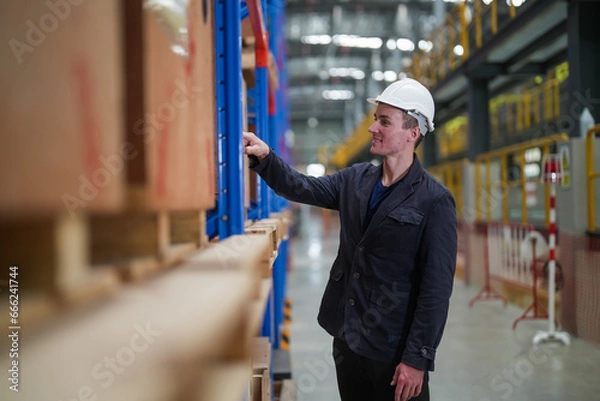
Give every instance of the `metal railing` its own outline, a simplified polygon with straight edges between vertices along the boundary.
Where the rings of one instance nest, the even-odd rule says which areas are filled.
[[[586,137],[586,160],[587,182],[587,191],[588,197],[587,201],[588,205],[588,232],[593,233],[596,229],[596,216],[595,203],[594,180],[600,178],[600,171],[595,171],[593,144],[594,137],[600,135],[600,123],[588,129]]]
[[[461,2],[456,5],[448,12],[444,21],[438,28],[434,30],[429,38],[430,48],[425,48],[418,51],[413,55],[411,67],[408,71],[409,75],[427,86],[435,86],[439,80],[443,80],[447,74],[461,65],[464,60],[468,59],[472,49],[478,49],[482,47],[485,40],[495,35],[498,31],[498,25],[516,17],[518,9],[511,1],[509,6],[506,1],[492,0],[487,4],[481,0],[473,0],[473,3]]]
[[[543,160],[544,155],[549,154],[551,144],[569,141],[569,136],[565,133],[549,136],[509,146],[496,150],[478,155],[475,159],[475,213],[476,221],[480,222],[484,221],[492,222],[493,195],[499,190],[502,206],[502,221],[506,223],[509,221],[508,188],[513,186],[521,189],[521,222],[524,224],[528,223],[527,186],[528,182],[538,183],[540,179],[527,179],[525,172],[526,159],[525,152],[533,148],[542,148],[542,153],[539,161]],[[518,160],[518,178],[512,179],[508,175],[508,159],[510,155]],[[544,192],[544,209],[546,226],[549,222],[549,193],[546,186]],[[491,163],[500,160],[500,180],[492,180]],[[482,186],[481,171],[483,165],[485,182]],[[485,207],[482,207],[482,194],[485,194]],[[485,209],[485,220],[483,215]]]
[[[503,134],[513,135],[561,117],[561,106],[565,98],[561,94],[561,83],[565,81],[564,77],[559,78],[550,78],[536,86],[527,89],[523,89],[520,93],[504,94],[496,97],[490,101],[490,117],[492,138],[501,138]]]
[[[463,172],[464,168],[468,163],[467,157],[459,160],[442,163],[428,168],[427,170],[432,174],[450,190],[455,199],[458,219],[460,220],[463,218],[464,202],[464,189]]]

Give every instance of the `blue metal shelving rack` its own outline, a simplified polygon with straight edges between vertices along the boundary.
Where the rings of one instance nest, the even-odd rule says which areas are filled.
[[[284,20],[285,0],[249,0],[243,1],[215,0],[216,75],[217,83],[216,103],[217,107],[217,136],[218,190],[217,207],[207,214],[207,235],[211,238],[218,237],[222,239],[232,235],[244,233],[245,218],[256,219],[268,218],[272,212],[279,212],[287,207],[287,202],[273,193],[262,180],[258,180],[257,197],[249,210],[244,210],[244,159],[242,141],[242,115],[241,20],[250,18],[256,41],[256,55],[255,88],[248,91],[253,107],[252,113],[257,135],[266,142],[280,155],[289,161],[289,151],[285,145],[285,134],[289,127],[285,62]],[[274,349],[279,348],[280,340],[279,328],[283,321],[283,311],[288,251],[288,241],[284,240],[281,245],[273,269],[273,286],[267,305],[261,335],[270,337]],[[278,69],[279,89],[271,88],[269,84],[269,51],[274,55]]]

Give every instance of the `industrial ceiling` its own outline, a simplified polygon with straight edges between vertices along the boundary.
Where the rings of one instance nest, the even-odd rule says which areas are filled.
[[[446,7],[453,5],[441,0],[288,0],[286,4],[287,26],[286,25],[290,108],[290,117],[295,136],[294,154],[296,162],[302,164],[316,161],[316,151],[320,145],[333,146],[351,132],[355,125],[362,120],[369,109],[365,99],[380,92],[388,83],[396,80],[410,64],[410,56],[414,48],[428,48],[427,38],[445,15]]]

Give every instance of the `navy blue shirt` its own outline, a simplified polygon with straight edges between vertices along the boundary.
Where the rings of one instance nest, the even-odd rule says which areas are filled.
[[[382,184],[382,180],[380,178],[376,183],[372,191],[370,199],[369,204],[365,218],[364,227],[364,231],[368,227],[371,220],[373,216],[383,201],[396,187],[402,180],[399,181],[387,187]]]

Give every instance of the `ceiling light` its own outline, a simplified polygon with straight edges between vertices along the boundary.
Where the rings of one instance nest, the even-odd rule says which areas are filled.
[[[344,67],[334,67],[330,68],[328,72],[330,77],[343,77],[341,78],[350,77],[359,80],[365,79],[365,72],[357,68],[351,67],[350,68]]]
[[[490,5],[493,0],[483,0],[483,3],[486,5]]]
[[[311,128],[315,128],[317,127],[319,123],[318,119],[314,117],[310,117],[307,121],[307,125]]]
[[[386,47],[390,50],[395,50],[397,48],[396,41],[393,39],[388,39],[386,43]]]
[[[384,80],[387,82],[391,82],[396,81],[398,77],[396,72],[389,70],[384,72]]]
[[[383,81],[384,79],[384,72],[380,71],[373,71],[371,75],[372,79],[373,79],[376,81]]]
[[[324,90],[322,93],[322,97],[326,100],[350,100],[354,98],[354,94],[352,91],[346,90]]]
[[[524,0],[507,0],[507,5],[511,6],[511,2],[515,7],[519,7],[526,1]]]
[[[333,43],[339,46],[344,47],[351,47],[366,48],[377,49],[381,48],[383,44],[383,40],[378,37],[362,37],[354,35],[334,35],[332,39]]]
[[[325,173],[325,167],[323,164],[317,163],[312,163],[307,166],[307,175],[316,177],[320,177],[324,175]]]
[[[325,45],[329,44],[333,41],[332,40],[331,36],[327,35],[307,35],[301,37],[301,42],[306,44],[321,45]]]
[[[413,51],[415,47],[414,42],[408,39],[404,38],[399,38],[396,43],[399,50],[404,51]]]
[[[427,52],[431,51],[432,47],[433,49],[433,44],[431,41],[421,40],[418,43],[418,45],[419,49],[424,51]]]
[[[454,47],[454,51],[455,55],[460,56],[462,56],[464,53],[464,47],[463,49],[462,45],[457,45]]]

